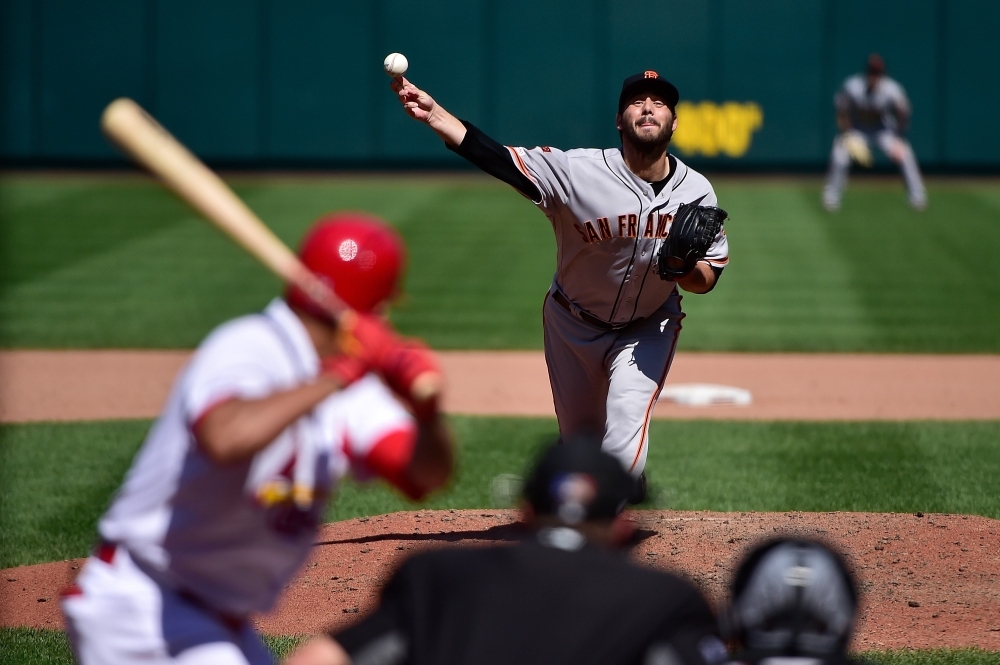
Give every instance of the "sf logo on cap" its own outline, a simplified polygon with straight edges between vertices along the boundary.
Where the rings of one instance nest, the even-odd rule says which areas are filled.
[[[656,71],[650,70],[648,70],[644,72],[644,78],[648,79],[653,78],[658,78],[659,76]]]

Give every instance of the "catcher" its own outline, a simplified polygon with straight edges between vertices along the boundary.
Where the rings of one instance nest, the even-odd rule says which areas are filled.
[[[807,538],[780,537],[759,544],[751,549],[738,569],[731,584],[731,601],[722,618],[723,631],[736,650],[733,665],[751,665],[781,662],[820,665],[849,665],[862,662],[852,660],[847,651],[857,614],[858,590],[852,574],[842,556],[821,542]]]
[[[839,209],[843,191],[846,186],[850,163],[854,161],[864,167],[872,167],[873,159],[870,145],[873,141],[889,158],[900,166],[906,183],[910,205],[916,210],[923,210],[927,204],[927,197],[915,155],[905,136],[910,124],[911,106],[905,91],[899,83],[885,75],[885,63],[878,54],[871,54],[868,59],[866,75],[858,74],[848,78],[837,92],[834,99],[837,115],[837,124],[840,134],[835,138],[831,152],[828,178],[823,193],[823,205],[829,212]]]
[[[678,287],[693,293],[706,293],[715,286],[728,260],[728,245],[722,225],[726,213],[714,208],[717,198],[709,181],[666,151],[678,121],[674,111],[680,96],[675,86],[650,69],[624,79],[615,120],[621,139],[621,148],[561,150],[549,147],[505,147],[475,126],[452,115],[425,92],[400,76],[391,83],[407,113],[436,132],[450,149],[497,178],[509,184],[539,207],[552,225],[557,241],[556,271],[543,308],[544,351],[561,435],[568,436],[590,431],[601,433],[603,445],[639,482],[635,503],[645,498],[645,468],[650,417],[672,361],[683,315]],[[560,109],[569,119],[573,110]]]
[[[379,607],[366,619],[331,636],[317,638],[292,655],[285,665],[394,665],[403,663],[561,665],[629,665],[634,664],[719,665],[727,659],[711,610],[701,593],[689,582],[669,573],[631,562],[620,550],[632,534],[631,523],[622,520],[621,513],[634,481],[614,459],[599,450],[599,440],[585,438],[550,447],[539,460],[525,486],[525,513],[528,532],[518,544],[479,548],[444,549],[416,555],[401,566],[383,590]]]

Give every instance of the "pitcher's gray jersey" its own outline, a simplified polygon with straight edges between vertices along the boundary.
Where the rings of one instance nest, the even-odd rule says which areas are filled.
[[[583,431],[603,431],[603,449],[616,457],[637,478],[644,472],[650,418],[671,363],[684,316],[675,282],[662,280],[655,272],[655,254],[669,231],[675,213],[681,204],[717,205],[716,194],[706,178],[670,155],[671,174],[659,193],[628,169],[619,149],[572,149],[507,147],[517,168],[536,185],[541,199],[535,202],[552,222],[557,244],[557,270],[543,309],[544,350],[560,431],[564,436]],[[724,231],[719,231],[705,259],[719,269],[728,263],[728,244]]]
[[[886,76],[881,76],[872,90],[867,90],[867,76],[860,74],[847,78],[835,97],[835,105],[838,111],[849,114],[853,128],[868,132],[886,129],[897,133],[904,129],[899,122],[900,118],[908,117],[910,113],[910,103],[903,87],[896,81]]]
[[[673,171],[668,181],[657,196],[650,184],[637,177],[626,165],[619,149],[576,149],[564,151],[548,147],[524,148],[509,148],[516,166],[538,187],[542,199],[535,202],[545,213],[553,225],[557,244],[557,266],[554,285],[574,304],[600,319],[617,325],[648,317],[664,305],[675,289],[675,282],[662,280],[655,272],[654,258],[659,245],[667,235],[675,212],[682,203],[716,206],[716,194],[706,178],[672,156]],[[728,263],[728,243],[723,229],[716,237],[706,257],[711,266],[723,267]]]

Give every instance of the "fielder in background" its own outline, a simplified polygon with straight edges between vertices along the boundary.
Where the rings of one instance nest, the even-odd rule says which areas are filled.
[[[286,665],[398,665],[405,663],[433,663],[437,665],[661,665],[717,665],[728,657],[709,605],[694,585],[672,574],[632,562],[621,549],[634,532],[620,515],[635,482],[613,457],[601,451],[597,437],[551,446],[541,456],[525,485],[525,519],[528,531],[518,544],[479,548],[449,548],[415,555],[401,566],[384,588],[378,608],[364,620],[331,636],[314,639],[288,658]]]
[[[675,87],[652,70],[626,78],[619,97],[616,121],[622,143],[621,148],[564,150],[548,147],[505,147],[467,121],[461,121],[404,78],[396,77],[391,84],[408,115],[429,125],[451,149],[486,172],[507,183],[538,206],[552,224],[557,243],[556,272],[543,307],[544,350],[560,432],[565,438],[587,431],[601,433],[604,448],[641,482],[634,503],[644,499],[649,420],[671,364],[683,316],[678,286],[692,293],[706,293],[714,287],[728,259],[728,245],[722,225],[726,213],[715,208],[716,194],[708,180],[666,151],[678,121],[674,112],[680,95]],[[676,232],[682,218],[698,224],[686,224],[698,241]],[[702,214],[715,219],[710,231],[700,221]],[[682,245],[671,249],[666,261],[662,251],[671,243]],[[556,114],[573,112],[562,108]]]
[[[835,138],[831,153],[828,177],[822,199],[824,207],[831,212],[839,209],[843,191],[846,186],[851,160],[869,168],[873,162],[870,145],[874,142],[892,161],[900,165],[906,183],[910,206],[919,211],[927,207],[927,195],[913,150],[905,137],[910,125],[911,107],[904,88],[896,81],[885,75],[885,63],[879,54],[871,54],[868,59],[866,74],[858,74],[847,78],[833,98],[837,113],[837,124],[840,134]]]
[[[731,585],[731,604],[723,615],[723,631],[735,647],[735,661],[749,665],[782,663],[786,665],[847,665],[853,662],[847,652],[856,617],[858,602],[857,586],[842,556],[820,542],[805,538],[782,538],[767,541],[751,549],[737,571]]]
[[[177,379],[168,402],[147,437],[112,504],[99,523],[100,544],[61,601],[76,659],[84,665],[158,664],[257,665],[273,661],[252,627],[247,616],[270,609],[310,551],[327,500],[339,479],[350,472],[361,478],[382,477],[415,500],[446,482],[450,474],[453,448],[433,400],[407,406],[398,395],[410,395],[412,384],[427,373],[440,371],[424,346],[398,338],[377,313],[396,292],[405,256],[402,242],[390,228],[370,217],[347,215],[319,221],[305,238],[299,254],[307,267],[331,282],[337,294],[358,313],[348,329],[340,328],[303,293],[293,288],[261,312],[225,323],[210,334]]]

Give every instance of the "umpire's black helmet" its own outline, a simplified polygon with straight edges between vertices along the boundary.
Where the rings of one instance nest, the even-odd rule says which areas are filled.
[[[842,557],[825,544],[805,538],[779,538],[765,542],[752,550],[737,570],[731,589],[731,605],[724,617],[724,631],[737,647],[743,661],[755,662],[770,657],[808,657],[830,662],[845,661],[847,646],[854,624],[858,601],[857,586]]]
[[[601,450],[601,437],[585,434],[557,441],[544,450],[529,474],[524,487],[524,497],[537,515],[554,515],[567,524],[576,524],[587,521],[612,520],[622,512],[628,499],[636,492],[636,482],[615,457]]]

